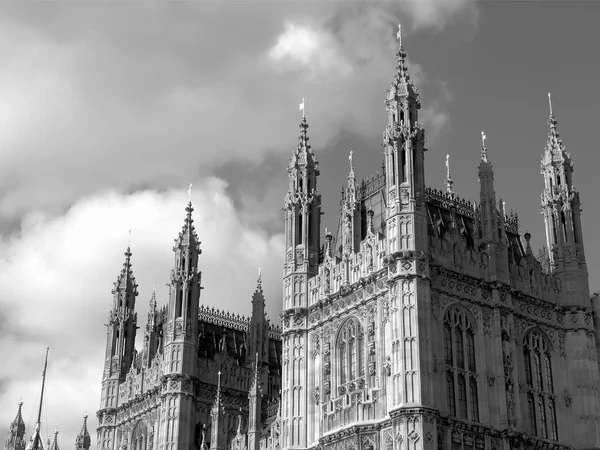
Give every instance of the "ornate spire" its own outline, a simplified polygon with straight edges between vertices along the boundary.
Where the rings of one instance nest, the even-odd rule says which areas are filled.
[[[307,131],[309,127],[308,123],[304,114],[304,110],[305,98],[303,98],[299,108],[303,111],[303,116],[299,126],[300,130],[300,134],[298,139],[298,143],[295,151],[290,159],[288,169],[299,168],[303,169],[306,168],[313,168],[317,175],[319,175],[318,162],[316,157],[309,142],[309,137]]]
[[[261,269],[262,268],[258,267],[258,271],[257,284],[256,292],[260,292],[261,293],[263,292],[262,287],[262,278]]]
[[[7,437],[5,449],[9,450],[24,450],[26,445],[25,434],[25,426],[24,421],[22,417],[22,407],[23,403],[21,399],[18,403],[18,409],[17,414],[10,426],[9,436]]]
[[[122,290],[128,291],[132,292],[134,296],[137,296],[137,284],[133,275],[132,269],[131,258],[132,255],[131,250],[129,245],[124,253],[125,259],[122,270],[118,276],[112,293],[114,294],[117,289]],[[129,308],[133,308],[130,305]]]
[[[571,161],[571,155],[567,153],[564,145],[557,130],[557,121],[553,113],[551,94],[548,92],[549,107],[550,113],[548,123],[550,128],[547,142],[545,152],[546,157],[550,156],[550,160],[555,159],[567,161],[568,165]]]
[[[454,192],[452,186],[453,185],[453,181],[450,174],[449,155],[448,153],[446,156],[446,190],[448,194],[454,195]]]
[[[51,445],[49,446],[50,450],[59,450],[58,442],[57,441],[57,437],[59,432],[58,429],[55,429],[54,432],[54,438]]]
[[[91,440],[90,435],[88,431],[87,425],[87,421],[88,415],[86,411],[83,417],[83,423],[82,428],[80,432],[76,438],[76,450],[89,450],[91,444]]]
[[[175,251],[179,248],[188,246],[199,253],[201,253],[199,247],[200,243],[193,223],[192,213],[194,210],[191,200],[191,183],[188,192],[188,203],[186,209],[186,215],[182,229],[175,241]]]
[[[389,93],[389,98],[393,99],[396,95],[401,97],[408,96],[413,96],[416,101],[417,109],[420,108],[420,101],[418,93],[417,95],[417,90],[410,78],[406,61],[407,54],[404,50],[402,40],[402,27],[400,23],[398,26],[398,31],[396,36],[398,40],[398,49],[396,53],[397,61],[396,70]]]

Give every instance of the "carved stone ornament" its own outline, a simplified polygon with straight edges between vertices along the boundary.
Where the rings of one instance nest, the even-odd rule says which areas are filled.
[[[493,372],[488,370],[486,374],[486,378],[487,380],[488,386],[492,387],[494,385],[495,377]]]
[[[318,385],[314,390],[313,393],[313,399],[316,405],[318,405],[320,401],[320,393]]]
[[[572,398],[571,395],[567,389],[565,389],[563,393],[565,406],[568,408],[570,407],[572,402]]]

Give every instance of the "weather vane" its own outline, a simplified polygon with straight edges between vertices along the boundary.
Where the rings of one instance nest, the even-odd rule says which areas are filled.
[[[303,96],[302,101],[299,106],[299,110],[303,111],[302,112],[302,117],[305,118],[305,102],[306,98],[304,97]]]
[[[450,176],[449,158],[449,154],[447,154],[446,157],[446,163],[445,163],[447,171],[447,178],[451,177]]]
[[[398,24],[398,28],[397,37],[399,44],[399,46],[402,46],[402,29],[401,24]]]
[[[551,97],[551,93],[548,93],[549,106],[550,110],[550,115],[553,115],[552,106]]]
[[[484,131],[481,131],[482,140],[482,144],[484,148],[485,146],[485,141],[487,137]]]

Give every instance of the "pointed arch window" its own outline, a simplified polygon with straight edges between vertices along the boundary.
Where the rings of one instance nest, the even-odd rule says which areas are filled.
[[[479,418],[478,378],[477,373],[475,338],[475,329],[472,321],[464,309],[460,307],[454,307],[449,309],[445,316],[443,329],[444,335],[444,360],[446,372],[446,384],[447,408],[449,416],[456,416],[468,420],[478,422]]]
[[[339,391],[348,392],[364,386],[365,381],[362,377],[364,374],[364,337],[361,324],[357,319],[351,318],[345,322],[338,334],[338,341],[336,346],[338,353],[337,357],[338,369]]]
[[[548,341],[539,331],[532,331],[524,338],[523,351],[527,396],[529,430],[532,435],[553,440],[558,440],[552,369],[551,349]]]

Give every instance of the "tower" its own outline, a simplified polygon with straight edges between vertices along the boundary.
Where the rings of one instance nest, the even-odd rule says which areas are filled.
[[[390,292],[390,320],[379,328],[379,340],[392,345],[384,351],[390,355],[389,376],[382,376],[383,386],[387,404],[386,409],[395,420],[402,421],[405,409],[415,407],[428,408],[434,405],[432,380],[421,375],[432,372],[431,324],[427,317],[420,317],[422,312],[430,309],[430,290],[428,274],[428,261],[425,256],[428,246],[424,192],[425,188],[424,172],[425,132],[418,122],[420,103],[419,95],[409,76],[406,61],[406,55],[402,43],[401,26],[399,26],[396,74],[387,93],[386,104],[388,119],[383,141],[386,169],[387,209],[386,213],[388,281]],[[426,420],[421,416],[421,424]]]
[[[88,431],[87,424],[87,420],[88,416],[86,411],[83,417],[83,423],[82,428],[80,432],[76,437],[75,446],[76,450],[90,450],[91,440],[90,435]]]
[[[163,424],[163,432],[161,433],[162,445],[173,445],[179,448],[189,448],[193,447],[194,413],[193,395],[186,391],[184,380],[190,377],[196,377],[197,369],[198,337],[198,313],[201,285],[201,273],[198,269],[198,259],[201,252],[200,243],[193,224],[192,214],[191,191],[190,185],[190,199],[186,208],[186,215],[182,229],[175,241],[174,250],[174,267],[171,271],[169,289],[169,302],[167,312],[167,328],[164,349],[165,360],[164,369],[164,377],[171,382],[171,386],[176,386],[163,400],[165,407],[174,412]]]
[[[135,313],[135,299],[138,294],[137,285],[132,271],[131,258],[132,254],[129,245],[124,255],[125,259],[123,267],[114,284],[112,292],[113,296],[113,305],[109,315],[107,327],[107,337],[104,369],[102,379],[100,408],[97,413],[100,423],[98,430],[98,440],[100,448],[112,448],[115,437],[115,429],[113,417],[116,413],[116,409],[119,403],[119,384],[124,381],[127,373],[133,361],[133,357],[137,325],[137,313]],[[100,420],[104,415],[104,419],[111,417],[107,420]]]
[[[9,435],[6,440],[5,445],[5,450],[25,450],[26,445],[25,432],[25,426],[24,421],[22,417],[22,408],[23,402],[19,400],[17,414],[10,426]]]
[[[308,357],[307,340],[307,313],[309,294],[309,280],[317,274],[319,261],[320,235],[321,196],[317,192],[317,179],[319,172],[317,159],[311,147],[307,133],[308,124],[304,116],[300,124],[299,142],[289,162],[287,170],[289,178],[289,189],[286,195],[284,208],[285,226],[285,244],[286,254],[283,277],[284,291],[284,313],[282,339],[283,350],[282,365],[282,429],[281,444],[282,448],[297,447],[307,447],[307,431],[306,416],[308,396],[307,391],[307,361]]]
[[[567,152],[557,130],[557,122],[553,114],[550,94],[549,93],[550,115],[548,123],[550,127],[547,143],[541,162],[541,173],[544,179],[544,188],[541,198],[550,266],[550,271],[560,279],[565,293],[562,298],[563,306],[581,306],[588,305],[590,296],[589,292],[588,275],[584,251],[581,221],[581,212],[579,194],[573,185],[573,165],[571,154]]]

